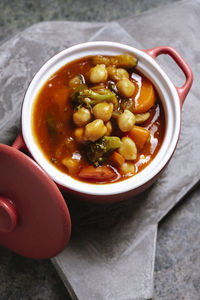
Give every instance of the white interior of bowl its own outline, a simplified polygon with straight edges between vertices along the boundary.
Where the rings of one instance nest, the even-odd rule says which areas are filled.
[[[125,192],[137,188],[150,180],[159,173],[169,160],[174,152],[179,137],[180,125],[180,104],[177,92],[174,86],[167,76],[154,59],[144,52],[135,48],[117,43],[109,42],[90,42],[71,47],[61,52],[49,60],[38,72],[33,79],[25,95],[22,111],[22,131],[25,142],[31,154],[35,160],[49,175],[55,182],[72,190],[92,195],[111,195]],[[141,72],[152,81],[160,97],[165,111],[166,127],[165,137],[161,147],[158,153],[151,163],[143,170],[134,176],[123,181],[115,183],[101,185],[86,183],[78,181],[60,171],[51,164],[44,156],[34,138],[32,132],[32,116],[33,104],[38,93],[50,76],[52,75],[67,63],[79,58],[92,55],[116,55],[126,53],[134,54],[139,60],[137,68]]]

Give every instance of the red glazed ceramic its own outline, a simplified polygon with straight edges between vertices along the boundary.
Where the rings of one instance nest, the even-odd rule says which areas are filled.
[[[0,145],[0,163],[1,167],[0,182],[0,243],[19,254],[36,258],[44,258],[51,257],[62,251],[70,238],[71,222],[67,206],[58,188],[63,188],[79,197],[95,203],[110,203],[122,200],[135,195],[149,187],[158,177],[164,169],[174,152],[179,138],[181,123],[181,109],[186,96],[190,89],[193,79],[192,71],[182,57],[175,49],[166,46],[145,50],[139,50],[129,46],[111,42],[90,42],[71,47],[61,52],[49,60],[38,72],[34,77],[25,95],[22,110],[22,135],[19,135],[12,147]],[[38,93],[49,77],[66,64],[79,58],[94,55],[119,55],[117,54],[129,53],[134,55],[139,59],[137,69],[150,79],[159,94],[164,109],[166,124],[166,130],[164,140],[158,153],[151,163],[143,170],[134,176],[123,181],[109,184],[92,184],[78,181],[60,171],[46,159],[40,150],[34,138],[32,131],[32,114],[34,102]],[[185,84],[181,87],[176,87],[171,81],[156,61],[156,57],[162,54],[170,55],[185,75]],[[27,150],[33,159],[20,152],[23,149]]]
[[[1,168],[0,177],[0,244],[21,255],[33,258],[48,258],[54,256],[63,250],[69,240],[71,231],[71,222],[69,212],[66,203],[61,194],[58,188],[50,178],[33,160],[23,153],[15,149],[15,144],[13,148],[6,145],[0,145],[0,164]],[[16,144],[18,147],[19,139],[18,137]]]
[[[89,42],[91,43],[80,44],[65,50],[52,58],[41,68],[32,81],[25,95],[22,112],[22,130],[24,141],[31,155],[34,159],[54,181],[58,185],[75,194],[82,198],[85,198],[93,202],[105,203],[118,201],[137,194],[145,189],[153,183],[169,161],[175,149],[179,137],[181,122],[181,108],[184,100],[192,84],[192,72],[179,53],[171,47],[160,47],[144,51],[136,49],[132,47],[116,43],[108,42]],[[135,55],[138,59],[138,64],[137,69],[150,79],[159,94],[165,111],[166,127],[165,137],[163,143],[159,152],[152,162],[143,170],[134,176],[123,181],[103,185],[99,184],[97,185],[78,181],[60,171],[44,157],[37,144],[32,133],[32,123],[31,125],[33,105],[37,94],[49,77],[66,64],[79,58],[86,56],[102,54],[103,55],[117,55],[123,53],[129,53]],[[183,71],[186,77],[185,85],[179,88],[174,85],[163,71],[155,60],[159,54],[167,54],[171,56]]]

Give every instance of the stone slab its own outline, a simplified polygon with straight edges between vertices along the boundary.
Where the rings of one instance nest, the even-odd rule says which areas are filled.
[[[79,202],[74,199],[67,197],[73,222],[73,231],[72,238],[67,248],[59,255],[53,261],[66,285],[81,299],[147,299],[152,297],[154,261],[156,245],[157,225],[162,218],[200,179],[199,169],[200,165],[200,134],[199,130],[200,122],[198,115],[200,108],[196,90],[197,85],[194,83],[192,90],[188,96],[184,107],[182,129],[180,140],[174,156],[167,168],[156,184],[146,192],[133,199],[114,205],[100,207]],[[194,48],[194,54],[199,52],[198,35],[200,6],[199,1],[194,1],[194,6],[190,6],[185,0],[180,3],[166,7],[161,13],[158,8],[148,13],[121,21],[104,24],[96,24],[72,22],[47,22],[34,25],[7,42],[0,47],[0,83],[2,88],[0,98],[0,143],[11,144],[20,129],[20,109],[24,93],[33,75],[46,60],[57,52],[76,43],[92,40],[111,40],[125,43],[140,48],[164,44],[170,44],[179,50],[193,70],[195,75],[198,73],[198,55],[192,55],[190,50]],[[180,72],[174,66],[169,68],[169,62],[161,62],[171,78],[177,82],[181,82],[182,78]],[[168,25],[176,29],[176,34],[181,38],[172,40],[174,32],[167,31]],[[193,23],[186,15],[190,10],[194,17]],[[190,42],[186,44],[182,31],[190,38]],[[146,43],[147,36],[141,33],[148,30],[149,44]],[[165,22],[163,31],[159,30],[163,18]],[[130,31],[130,28],[138,28],[134,31]],[[168,32],[164,36],[163,32]]]

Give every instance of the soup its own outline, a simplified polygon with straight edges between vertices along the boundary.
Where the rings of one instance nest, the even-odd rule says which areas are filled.
[[[162,105],[153,85],[145,76],[136,70],[137,59],[129,55],[110,56],[93,56],[81,58],[66,65],[49,78],[38,94],[34,103],[32,119],[32,125],[34,137],[37,143],[47,160],[60,170],[78,180],[98,184],[116,182],[135,175],[147,166],[159,151],[164,137],[165,127],[165,119]]]

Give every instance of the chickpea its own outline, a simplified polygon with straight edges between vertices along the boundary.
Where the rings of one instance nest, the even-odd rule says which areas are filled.
[[[107,129],[106,135],[109,136],[111,134],[112,130],[112,125],[111,121],[108,121],[105,125]]]
[[[120,169],[122,173],[127,174],[134,174],[135,172],[135,167],[133,163],[129,162],[125,162],[121,165]]]
[[[129,74],[126,70],[122,68],[118,68],[117,71],[117,80],[120,80],[125,78],[129,79]]]
[[[91,114],[89,110],[83,107],[79,108],[73,115],[73,120],[76,125],[80,127],[85,125],[90,122],[91,118]]]
[[[62,160],[62,164],[68,169],[69,174],[73,174],[78,170],[79,166],[79,160],[71,158],[72,157],[67,157]]]
[[[119,116],[117,120],[118,124],[119,127],[121,131],[126,132],[131,130],[135,123],[135,115],[131,112],[128,110],[124,110],[124,112],[120,115]]]
[[[96,119],[100,119],[104,121],[105,122],[109,121],[112,115],[113,109],[113,105],[112,103],[102,102],[97,104],[96,104],[93,109],[93,113]]]
[[[81,84],[82,84],[82,80],[81,75],[77,75],[75,76],[71,79],[70,79],[69,83],[69,87],[74,88]]]
[[[127,79],[129,78],[129,74],[125,69],[121,68],[115,68],[117,67],[110,65],[112,66],[108,66],[107,68],[108,74],[111,79],[115,81],[118,81],[122,79],[127,78]]]
[[[124,96],[128,98],[128,97],[132,97],[134,93],[135,89],[135,87],[134,83],[129,80],[130,79],[125,78],[120,80],[116,83],[117,88],[122,96]]]
[[[106,81],[108,77],[108,73],[106,68],[105,65],[101,64],[99,65],[94,66],[96,67],[91,68],[89,74],[89,78],[92,83],[97,83],[104,82]]]
[[[141,114],[136,114],[135,117],[135,124],[139,124],[144,122],[150,117],[150,113],[148,112]]]
[[[97,119],[92,122],[91,122],[85,126],[85,132],[84,136],[86,140],[93,141],[93,142],[97,140],[106,134],[107,130],[106,126],[105,126],[103,121],[99,119]]]
[[[76,141],[80,143],[84,143],[85,139],[84,141],[84,128],[82,127],[78,128],[76,128],[74,132],[74,134]]]
[[[118,151],[125,159],[126,160],[135,160],[137,157],[137,149],[135,144],[131,138],[127,137],[123,137],[121,140],[122,144],[118,150]]]

